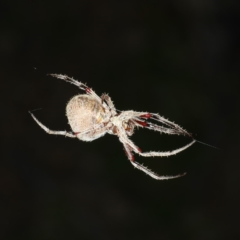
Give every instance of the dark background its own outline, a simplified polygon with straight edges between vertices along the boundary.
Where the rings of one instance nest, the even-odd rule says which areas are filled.
[[[240,208],[239,109],[240,53],[240,1],[195,0],[173,1],[108,1],[80,0],[73,1],[1,1],[0,7],[1,121],[2,144],[0,167],[0,239],[52,239],[209,239],[235,239],[240,236]],[[137,170],[130,164],[117,137],[108,135],[90,143],[46,134],[30,117],[28,110],[40,108],[35,114],[40,121],[53,130],[70,130],[65,115],[65,105],[72,96],[80,92],[77,88],[60,80],[49,77],[48,73],[66,74],[89,84],[99,95],[104,92],[109,93],[118,109],[157,112],[197,135],[198,139],[221,149],[217,150],[197,143],[189,149],[175,156],[167,158],[143,158],[136,156],[136,160],[148,166],[161,175],[171,175],[187,172],[185,177],[167,181],[157,181]],[[152,150],[166,151],[182,146],[191,140],[186,138],[161,135],[155,132],[139,130],[131,139],[145,151]]]

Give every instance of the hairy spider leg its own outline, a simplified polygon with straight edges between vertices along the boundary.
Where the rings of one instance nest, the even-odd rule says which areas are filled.
[[[114,116],[117,114],[116,109],[113,103],[113,102],[108,94],[105,93],[101,95],[102,103],[105,101],[109,107],[113,117]]]
[[[170,151],[163,151],[165,152],[155,151],[143,152],[126,136],[123,135],[125,134],[121,134],[119,137],[123,139],[131,147],[134,152],[142,156],[147,157],[153,157],[157,156],[162,157],[166,157],[174,155],[187,149],[188,148],[196,142],[196,140],[194,140],[188,144],[180,148]]]
[[[148,175],[157,180],[165,180],[172,179],[184,176],[186,173],[181,174],[172,176],[159,176],[159,175],[155,173],[151,170],[139,163],[134,160],[134,157],[131,151],[131,147],[126,144],[125,144],[122,142],[124,146],[124,149],[130,162],[133,166],[139,170],[143,171],[144,172]]]
[[[97,99],[98,101],[102,103],[105,108],[105,109],[109,106],[110,109],[112,114],[116,115],[116,110],[112,101],[110,97],[106,94],[104,94],[100,97],[89,87],[87,85],[80,82],[72,78],[67,76],[68,75],[56,74],[48,74],[51,76],[65,81],[76,86],[87,93],[89,95],[91,95]],[[104,101],[105,99],[106,103]]]
[[[182,135],[182,132],[179,132],[178,130],[170,128],[165,128],[167,127],[160,126],[156,124],[149,122],[148,121],[137,118],[135,118],[134,121],[135,122],[137,126],[149,129],[150,130],[159,131],[157,132],[168,134],[175,135],[173,134]]]
[[[164,176],[160,176],[149,169],[141,164],[140,163],[131,161],[131,164],[138,169],[144,172],[148,175],[157,180],[167,180],[181,177],[185,175],[187,174],[185,173],[176,175],[172,175],[168,176],[169,175]]]
[[[58,135],[62,135],[68,137],[74,138],[78,137],[74,134],[66,131],[57,131],[51,130],[44,125],[29,111],[30,114],[35,121],[43,130],[49,134]]]
[[[147,113],[149,112],[141,114],[140,112],[138,117],[148,120],[149,119],[151,119],[160,122],[165,125],[171,128],[170,129],[169,133],[168,131],[165,133],[170,134],[175,134],[188,136],[192,138],[193,138],[191,133],[188,132],[178,125],[173,122],[172,122],[168,120],[163,117],[162,117],[158,114],[153,113]],[[148,127],[154,130],[156,129],[153,129],[159,127],[158,125],[156,124],[150,123],[152,122],[146,122],[150,125],[146,127]],[[164,127],[163,128],[162,127],[163,133],[165,129],[169,129]],[[160,125],[160,129],[161,127]]]
[[[87,85],[80,82],[72,78],[65,75],[59,74],[49,74],[50,76],[55,77],[59,79],[63,80],[72,84],[76,86],[87,93],[87,94],[92,95],[101,102],[101,98],[89,87]]]
[[[158,114],[150,113],[151,117],[149,118],[152,119],[156,121],[160,122],[172,128],[177,130],[178,132],[179,130],[179,134],[185,135],[190,137],[193,138],[191,133],[188,132],[184,129],[178,125],[173,122],[169,121],[170,120],[163,118],[165,117],[162,117]]]

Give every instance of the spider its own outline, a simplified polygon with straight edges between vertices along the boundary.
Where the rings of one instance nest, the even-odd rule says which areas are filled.
[[[144,157],[153,157],[157,156],[162,157],[166,157],[174,155],[188,148],[196,142],[192,135],[178,125],[160,116],[159,114],[146,112],[137,112],[132,110],[126,111],[121,111],[117,110],[108,94],[103,94],[99,96],[90,88],[88,86],[65,75],[57,74],[48,74],[52,76],[70,83],[85,91],[85,94],[79,94],[70,99],[66,107],[66,114],[70,127],[71,125],[72,132],[60,131],[55,131],[51,130],[44,125],[30,112],[29,112],[38,125],[49,134],[60,135],[72,138],[77,138],[83,141],[92,141],[103,136],[107,133],[118,136],[119,139],[123,146],[127,156],[133,166],[155,179],[160,180],[173,179],[184,175],[187,173],[171,176],[160,176],[141,164],[134,160],[134,153]],[[161,133],[182,135],[190,137],[193,140],[188,144],[178,149],[172,151],[162,152],[151,151],[147,152],[142,152],[140,148],[135,145],[129,138],[129,137],[133,135],[135,127],[138,127],[156,131]],[[162,126],[157,124],[157,122],[161,122]]]

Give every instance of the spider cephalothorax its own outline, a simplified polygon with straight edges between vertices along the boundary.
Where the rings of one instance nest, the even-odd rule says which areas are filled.
[[[48,134],[62,135],[73,138],[77,138],[83,141],[91,141],[103,136],[107,133],[116,135],[122,143],[129,160],[135,167],[152,177],[159,180],[170,179],[185,175],[183,174],[172,176],[160,176],[150,170],[144,166],[135,161],[133,154],[136,153],[141,156],[145,157],[164,156],[169,156],[174,155],[186,149],[196,142],[196,140],[192,138],[191,134],[176,124],[164,118],[157,114],[146,112],[138,112],[130,110],[128,111],[117,111],[110,97],[106,94],[104,94],[100,97],[90,88],[84,84],[73,79],[65,75],[55,74],[49,74],[52,76],[66,81],[75,85],[86,92],[85,94],[77,95],[72,98],[68,103],[66,109],[66,116],[73,132],[59,131],[53,131],[49,129],[36,119],[36,118],[30,111],[30,113],[39,126],[45,130]],[[134,132],[135,127],[145,128],[163,133],[170,134],[184,135],[189,137],[193,140],[183,147],[172,151],[164,152],[142,152],[140,148],[135,145],[129,138]],[[163,125],[157,125],[158,121]]]

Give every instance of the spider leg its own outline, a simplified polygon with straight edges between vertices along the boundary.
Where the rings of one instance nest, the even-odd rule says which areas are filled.
[[[145,157],[162,156],[168,156],[176,154],[184,150],[192,145],[195,141],[194,139],[190,144],[189,144],[183,147],[172,151],[166,152],[150,152],[142,153],[141,149],[136,146],[127,136],[121,129],[120,131],[118,131],[119,140],[121,141],[124,146],[125,151],[132,165],[138,169],[144,172],[148,175],[155,179],[160,180],[164,180],[176,178],[180,177],[185,175],[186,173],[181,174],[173,176],[160,176],[155,173],[146,167],[135,161],[134,162],[134,157],[132,153],[132,151],[140,155]]]
[[[181,174],[172,176],[160,176],[152,171],[146,167],[142,165],[137,162],[135,162],[131,161],[132,165],[138,169],[144,172],[148,175],[157,180],[165,180],[177,178],[181,177],[185,175],[187,174],[185,173]]]
[[[192,138],[191,134],[186,131],[176,124],[162,117],[157,114],[147,113],[141,114],[143,113],[139,113],[139,118],[136,118],[139,120],[134,119],[136,123],[142,127],[144,127],[153,130],[169,134],[177,134],[186,135]],[[162,152],[157,152],[149,151],[151,152],[142,153],[141,151],[135,152],[142,156],[147,157],[151,157],[158,156],[163,157],[168,156],[175,155],[180,152],[183,151],[188,148],[196,142],[195,138],[190,143],[178,149],[172,151]],[[163,127],[146,121],[147,120],[143,121],[142,119],[149,119],[149,118],[160,122],[170,127],[170,128]]]
[[[154,156],[162,157],[166,157],[170,156],[175,155],[185,150],[191,146],[197,141],[195,140],[193,140],[188,144],[180,148],[170,151],[160,152],[152,151],[146,152],[142,152],[140,148],[135,145],[128,137],[123,135],[121,137],[119,134],[119,138],[122,143],[127,143],[131,150],[140,155],[144,157],[156,157]]]
[[[158,114],[150,114],[152,115],[151,118],[152,119],[156,121],[160,122],[172,128],[173,129],[174,129],[180,133],[178,134],[181,134],[192,138],[192,134],[187,131],[178,125],[173,122],[169,121],[170,120],[163,118],[165,117],[162,117]]]
[[[102,133],[101,136],[105,135],[105,133],[109,133],[109,128],[110,130],[112,126],[111,123],[107,124],[103,123],[101,124],[97,124],[92,127],[89,128],[84,131],[80,132],[75,132],[74,134],[80,139],[82,139],[82,136],[83,138],[86,134],[90,134],[89,133],[94,135],[96,132],[100,132]],[[92,140],[93,140],[97,138],[93,138]],[[110,134],[112,134],[111,132]]]
[[[157,131],[162,132],[168,134],[172,134],[183,135],[188,136],[192,138],[192,135],[188,132],[182,128],[178,125],[164,118],[157,114],[153,113],[145,112],[141,112],[129,111],[128,116],[131,116],[132,120],[133,119],[137,126],[144,127],[148,129]],[[160,126],[149,121],[149,120],[153,120],[161,123],[165,126]]]
[[[135,152],[144,157],[153,157],[157,156],[162,157],[166,157],[170,156],[175,155],[185,150],[191,146],[197,141],[195,140],[193,140],[193,141],[186,145],[182,147],[171,151],[159,152],[152,151],[146,152]]]
[[[141,164],[135,161],[134,162],[134,157],[131,151],[132,148],[128,145],[123,143],[125,151],[131,164],[136,168],[144,172],[148,175],[157,180],[166,180],[181,177],[185,175],[186,173],[181,174],[173,176],[160,176]]]
[[[170,134],[182,135],[187,136],[192,138],[192,135],[178,125],[154,113],[144,112],[129,111],[125,111],[120,114],[121,121],[131,120],[130,119],[139,127],[145,128],[163,133]],[[159,122],[163,124],[163,126],[150,122],[149,120],[153,120]]]
[[[107,105],[108,105],[113,116],[115,116],[117,113],[114,105],[112,100],[111,99],[109,95],[104,93],[104,94],[101,95],[102,102],[105,101],[106,101]]]
[[[145,121],[145,120],[143,121],[139,119],[138,120],[134,120],[134,121],[137,125],[137,126],[149,129],[150,130],[158,131],[158,132],[167,134],[172,135],[177,134],[175,135],[180,135],[184,134],[180,131],[179,130],[166,127],[160,126],[156,124],[154,124],[150,122]]]
[[[86,92],[86,94],[92,95],[93,96],[101,102],[102,101],[100,97],[90,88],[87,85],[80,82],[72,78],[67,76],[68,75],[56,74],[49,74],[50,76],[55,77],[59,79],[61,79],[72,84],[76,86],[82,90]]]
[[[124,147],[125,152],[127,156],[131,163],[132,162],[134,161],[134,156],[132,152],[131,147],[129,145],[125,144],[122,142]]]
[[[179,134],[191,136],[189,133],[177,125],[163,118],[156,114],[161,119],[163,119],[163,123],[165,120],[167,123],[166,125],[170,126],[170,128],[163,127],[147,122],[147,119],[154,117],[155,119],[155,114],[150,113],[138,112],[131,111],[128,111],[121,113],[120,117],[122,117],[122,120],[129,119],[130,119],[136,123],[136,125],[141,127],[146,128],[152,129],[157,131],[166,133],[171,134]],[[121,130],[121,131],[119,131],[119,138],[121,139],[122,138],[121,142],[126,143],[131,147],[134,152],[142,156],[147,157],[152,157],[157,156],[164,157],[174,155],[188,148],[196,142],[196,140],[191,137],[192,138],[192,142],[178,149],[172,150],[174,151],[161,152],[157,152],[153,151],[142,153],[142,151],[137,147],[134,144],[128,137],[123,134],[120,134],[120,132],[123,132],[125,130]],[[158,128],[155,127],[157,126]]]
[[[147,124],[146,125],[147,128],[150,129],[158,131],[159,126],[163,133],[165,128],[166,129],[170,130],[164,133],[172,134],[176,134],[188,136],[192,138],[192,137],[191,133],[188,132],[178,125],[173,122],[169,121],[169,120],[162,117],[158,114],[145,112],[146,113],[139,113],[139,117],[143,119],[148,120],[149,119],[154,120],[163,124],[170,128],[166,128],[156,125],[158,124],[149,123],[146,121]]]
[[[60,135],[61,135],[68,137],[74,138],[78,137],[74,134],[69,132],[63,131],[55,131],[51,130],[44,125],[29,111],[29,112],[32,117],[36,122],[43,130],[49,134]]]

